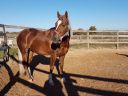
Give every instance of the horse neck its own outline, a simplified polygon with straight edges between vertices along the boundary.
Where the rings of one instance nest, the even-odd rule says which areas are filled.
[[[46,31],[47,35],[51,40],[52,38],[53,37],[55,28],[53,27],[54,28],[50,28],[50,29]]]
[[[51,40],[52,40],[55,34],[55,27],[51,28],[50,29],[46,31],[47,35],[47,37]],[[71,35],[71,31],[70,33],[71,29],[69,29],[68,32],[69,36],[69,40],[66,42],[69,42]],[[63,37],[63,36],[62,35],[62,37]],[[64,35],[64,37],[65,37],[65,36]]]

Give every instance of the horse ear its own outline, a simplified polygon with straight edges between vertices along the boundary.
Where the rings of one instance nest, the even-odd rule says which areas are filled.
[[[66,10],[65,15],[68,19],[68,12]]]
[[[60,15],[60,14],[57,10],[57,16],[59,19]]]

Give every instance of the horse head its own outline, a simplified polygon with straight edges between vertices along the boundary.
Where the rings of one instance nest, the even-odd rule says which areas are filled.
[[[70,29],[70,24],[68,16],[68,12],[66,11],[64,15],[61,15],[58,11],[57,14],[58,19],[57,22],[55,24],[55,31],[61,39],[62,38],[65,36],[69,36],[70,38],[70,33],[71,27]]]

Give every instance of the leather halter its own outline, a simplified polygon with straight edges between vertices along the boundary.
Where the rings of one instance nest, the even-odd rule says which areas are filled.
[[[54,31],[52,41],[51,47],[53,50],[57,50],[55,49],[60,48],[60,44],[62,43],[62,39],[67,36],[70,36],[69,30],[70,32],[70,27],[68,27],[68,31],[64,34],[65,35],[59,36],[59,31],[58,33],[55,29]]]
[[[69,30],[70,31],[71,30],[70,27],[70,25],[68,25],[68,31],[64,34],[61,36],[59,36],[59,32],[58,31],[57,32],[55,28],[54,35],[56,34],[59,38],[60,41],[62,41],[62,38],[66,36],[70,36]]]
[[[68,31],[66,32],[61,36],[59,36],[59,33],[56,29],[57,29],[56,27],[54,31],[53,34],[51,47],[53,50],[57,50],[55,49],[60,48],[60,44],[62,43],[63,38],[68,36],[70,39],[70,33],[71,29],[70,22],[68,26]]]

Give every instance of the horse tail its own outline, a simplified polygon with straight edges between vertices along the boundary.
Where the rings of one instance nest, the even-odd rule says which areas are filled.
[[[19,70],[20,74],[23,74],[25,71],[24,67],[22,63],[23,60],[21,52],[19,48],[18,49],[18,53],[19,65]]]
[[[71,30],[69,30],[69,38],[71,38]]]

